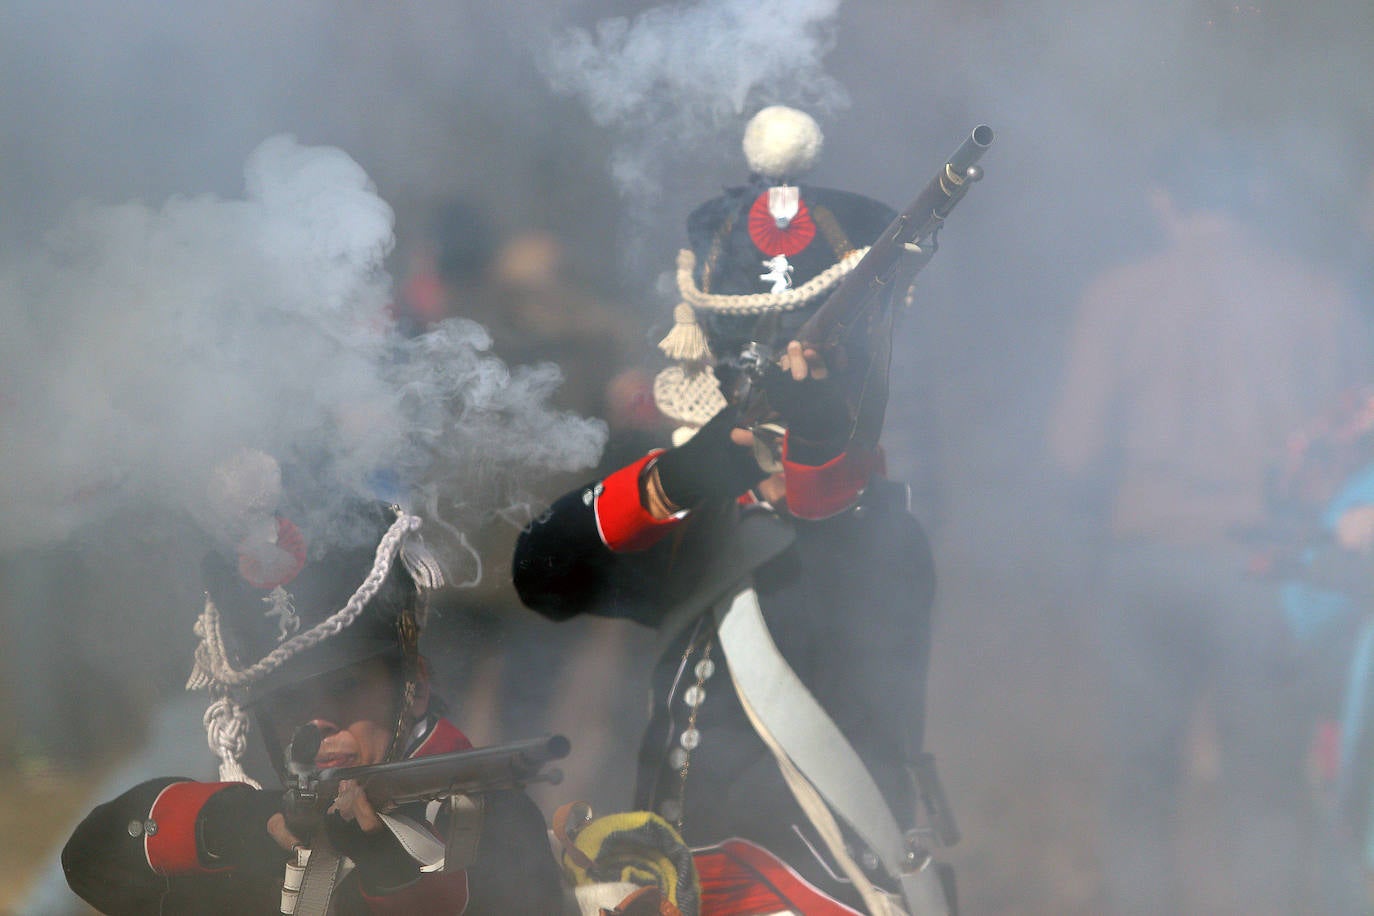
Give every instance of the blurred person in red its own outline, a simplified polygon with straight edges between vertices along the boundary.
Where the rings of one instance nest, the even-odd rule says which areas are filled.
[[[1368,331],[1336,281],[1263,237],[1258,219],[1272,180],[1240,148],[1201,143],[1172,151],[1146,195],[1162,235],[1159,248],[1103,272],[1085,289],[1069,332],[1067,361],[1048,437],[1050,457],[1071,482],[1071,492],[1102,527],[1091,542],[1103,548],[1097,611],[1107,688],[1104,868],[1111,912],[1174,914],[1202,909],[1252,914],[1301,911],[1300,858],[1292,847],[1305,825],[1303,766],[1306,731],[1292,645],[1272,586],[1246,575],[1247,547],[1236,535],[1264,521],[1267,465],[1291,430],[1366,372]],[[1199,902],[1200,872],[1182,869],[1179,843],[1190,746],[1204,697],[1218,748],[1219,856],[1199,864],[1217,901]]]

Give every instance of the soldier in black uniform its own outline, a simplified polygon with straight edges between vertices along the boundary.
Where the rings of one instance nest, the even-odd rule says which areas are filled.
[[[285,781],[290,741],[309,725],[319,748],[295,763],[322,768],[371,764],[468,749],[472,744],[444,715],[418,644],[429,593],[443,581],[418,534],[419,519],[397,508],[365,502],[331,521],[330,531],[304,521],[305,506],[280,506],[280,472],[270,457],[247,451],[221,468],[217,480],[225,532],[230,550],[210,553],[203,565],[207,605],[195,627],[201,640],[190,688],[209,688],[213,701],[205,719],[211,746],[221,755],[220,781],[207,783],[181,778],[153,779],[94,809],[76,829],[61,856],[71,888],[102,913],[278,913],[299,903],[302,912],[326,905],[330,913],[554,914],[560,912],[564,894],[539,810],[521,790],[486,793],[477,849],[466,870],[439,870],[394,819],[384,821],[362,793],[347,783],[313,835],[283,815],[283,791],[259,788],[241,768],[250,711],[278,774]],[[330,895],[282,893],[289,866],[307,883],[322,860],[342,863]],[[410,817],[410,827],[440,835],[441,826],[422,803],[386,813]]]
[[[934,576],[927,536],[907,510],[905,487],[884,479],[881,450],[850,439],[858,408],[850,382],[865,375],[870,353],[855,339],[840,353],[819,353],[792,340],[797,330],[896,214],[860,195],[790,183],[814,158],[822,139],[814,121],[800,111],[774,107],[755,115],[744,135],[752,180],[702,205],[688,219],[690,248],[679,254],[677,323],[662,348],[679,362],[660,374],[654,390],[661,410],[683,424],[672,449],[656,450],[602,479],[567,494],[523,532],[515,556],[515,584],[526,605],[555,620],[586,613],[629,619],[659,629],[662,651],[653,674],[652,718],[641,745],[635,803],[673,822],[696,853],[704,913],[740,916],[784,910],[823,914],[875,910],[903,892],[901,871],[919,865],[881,842],[914,827],[916,798],[907,763],[921,749]],[[751,341],[779,349],[760,381],[771,408],[760,416],[740,383]]]

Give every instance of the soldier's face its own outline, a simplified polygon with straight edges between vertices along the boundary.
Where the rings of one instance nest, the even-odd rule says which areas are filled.
[[[397,719],[402,687],[394,666],[379,657],[328,673],[282,690],[263,701],[263,711],[281,747],[286,748],[297,728],[312,723],[323,737],[314,763],[318,769],[382,763],[391,743]],[[427,689],[422,683],[411,706],[411,712],[421,716],[427,704]]]

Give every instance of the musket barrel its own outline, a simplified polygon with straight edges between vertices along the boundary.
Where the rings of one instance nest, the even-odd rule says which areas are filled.
[[[932,182],[931,188],[944,195],[946,199],[931,209],[937,219],[943,219],[967,190],[966,184],[981,177],[981,171],[973,167],[992,143],[993,131],[988,125],[978,125],[948,159],[943,169]]]
[[[565,735],[556,734],[544,739],[531,740],[529,749],[521,752],[521,757],[526,764],[536,769],[546,763],[561,759],[567,756],[571,749],[570,741]]]
[[[797,339],[805,344],[825,348],[835,345],[854,323],[898,262],[909,257],[912,277],[934,253],[933,236],[944,220],[981,175],[974,165],[993,142],[993,129],[986,125],[977,125],[916,198],[897,216],[860,261],[798,331]]]
[[[972,130],[969,136],[951,156],[948,161],[949,167],[958,173],[962,174],[979,159],[992,143],[994,135],[993,130],[987,125],[979,125]]]
[[[403,803],[453,792],[485,791],[497,788],[510,788],[539,780],[544,766],[567,756],[571,746],[566,736],[556,734],[548,737],[380,764],[323,770],[315,774],[316,798],[325,804],[332,799],[342,780],[357,779],[374,803]]]

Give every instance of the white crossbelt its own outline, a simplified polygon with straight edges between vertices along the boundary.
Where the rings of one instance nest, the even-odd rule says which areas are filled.
[[[791,790],[847,875],[855,882],[873,916],[902,913],[889,896],[874,888],[846,850],[832,811],[848,824],[882,863],[889,874],[898,878],[911,916],[948,916],[948,905],[931,859],[911,867],[906,864],[908,852],[903,835],[868,769],[836,725],[781,654],[769,632],[755,590],[748,585],[715,606],[719,640],[740,701],[755,728],[774,755]]]

